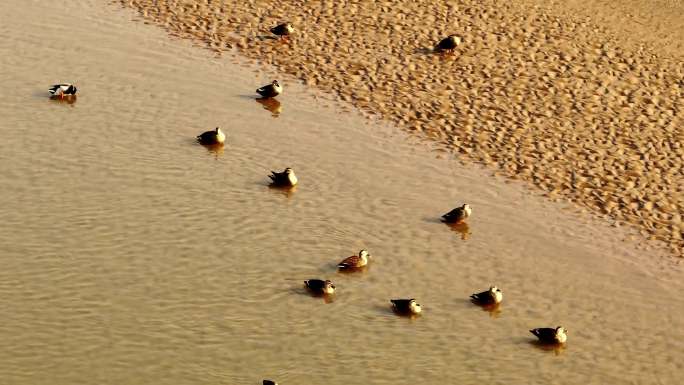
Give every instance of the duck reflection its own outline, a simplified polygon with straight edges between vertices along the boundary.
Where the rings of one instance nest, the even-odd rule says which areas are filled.
[[[72,105],[76,103],[77,99],[76,95],[67,95],[63,97],[60,97],[56,96],[50,97],[50,100],[54,103],[68,105]]]
[[[208,145],[202,146],[211,154],[209,155],[213,155],[214,159],[217,159],[223,154],[224,150],[224,145],[222,144],[216,144],[212,145]]]
[[[278,186],[271,184],[268,185],[270,191],[271,191],[275,193],[283,195],[288,198],[291,198],[296,191],[297,190],[297,186]]]
[[[472,234],[470,231],[469,226],[466,222],[462,222],[460,223],[447,223],[447,226],[449,226],[451,230],[460,234],[462,240],[467,240],[470,236]]]
[[[534,341],[529,341],[529,343],[541,351],[549,352],[553,352],[556,356],[562,355],[566,348],[565,344],[546,344],[541,342],[537,340],[532,340]]]
[[[501,313],[502,313],[501,304],[493,304],[491,305],[481,306],[482,310],[488,313],[490,317],[495,319],[500,317]]]
[[[282,112],[282,105],[277,99],[273,98],[258,98],[254,100],[258,103],[261,104],[263,108],[271,112],[273,118],[277,118]]]

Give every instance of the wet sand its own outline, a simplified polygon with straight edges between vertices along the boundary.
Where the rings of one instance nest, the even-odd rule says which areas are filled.
[[[684,66],[681,43],[684,9],[681,3],[662,1],[636,2],[554,2],[555,9],[533,0],[516,2],[484,1],[443,2],[439,1],[327,1],[311,3],[271,1],[230,1],[120,0],[122,4],[137,9],[144,18],[168,29],[173,35],[191,38],[219,53],[233,48],[246,56],[276,67],[280,78],[287,74],[353,105],[424,136],[438,140],[465,157],[484,164],[510,177],[524,180],[552,197],[571,201],[618,225],[635,224],[645,237],[663,241],[675,255],[684,256],[684,134],[683,103]],[[444,57],[430,52],[436,41],[450,33],[460,34],[465,41],[454,56]],[[288,19],[299,29],[288,44],[270,38],[267,28]]]
[[[11,91],[0,105],[2,141],[0,180],[0,264],[0,341],[0,382],[14,385],[133,384],[256,384],[269,376],[284,384],[604,384],[608,383],[677,384],[683,368],[684,310],[684,271],[679,259],[665,258],[658,250],[638,248],[642,241],[625,227],[614,228],[565,204],[530,195],[523,182],[490,176],[487,169],[460,161],[433,142],[407,135],[390,124],[370,120],[314,96],[309,87],[289,83],[278,104],[261,104],[254,100],[254,87],[271,80],[278,70],[250,65],[239,57],[220,58],[183,40],[171,39],[158,27],[132,22],[133,12],[93,0],[65,4],[26,0],[20,4],[0,3],[0,13],[11,16],[0,27],[0,67],[12,71],[2,82]],[[543,349],[534,343],[529,328],[559,324],[570,329],[570,340],[564,349]],[[504,290],[505,301],[499,311],[487,312],[467,302],[469,294],[495,283]],[[359,274],[339,274],[334,263],[364,247],[375,256],[369,269]],[[424,316],[413,320],[395,316],[389,309],[389,297],[416,296],[424,307]],[[331,303],[307,295],[301,281],[312,277],[331,278],[340,290]],[[267,188],[268,170],[293,166],[301,184],[292,192]],[[439,215],[465,201],[475,208],[468,228],[451,228],[438,222]],[[46,86],[57,81],[75,81],[81,90],[74,104],[47,100]],[[194,136],[219,124],[229,138],[223,150],[212,151],[195,144]]]

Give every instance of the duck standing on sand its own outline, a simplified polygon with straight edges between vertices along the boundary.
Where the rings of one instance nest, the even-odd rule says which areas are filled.
[[[351,256],[346,258],[338,264],[338,268],[342,270],[349,270],[362,268],[368,264],[368,259],[370,255],[367,250],[363,249],[356,255]]]
[[[323,295],[329,295],[335,293],[335,285],[329,280],[312,279],[304,281],[307,288],[312,292],[316,294]]]
[[[541,343],[548,344],[564,344],[567,340],[567,330],[560,326],[553,328],[536,328],[529,331],[538,338]]]
[[[295,186],[298,182],[298,180],[293,170],[288,167],[283,172],[279,172],[271,171],[272,174],[268,176],[271,178],[273,186],[286,187],[291,187]]]
[[[495,305],[501,303],[503,298],[503,295],[501,290],[495,286],[490,286],[489,290],[474,294],[470,296],[473,302],[482,305]]]
[[[445,223],[449,223],[456,224],[462,223],[471,215],[472,211],[471,207],[467,204],[462,205],[464,206],[458,207],[443,215],[442,218]]]
[[[218,127],[216,127],[215,130],[205,132],[198,136],[197,137],[198,142],[203,145],[218,145],[224,143],[226,137],[222,130]]]
[[[461,38],[457,36],[452,34],[441,40],[435,47],[435,52],[453,52],[462,42]]]
[[[59,84],[51,86],[48,91],[52,97],[58,97],[62,98],[76,96],[77,89],[74,85],[67,83],[62,83],[64,84]]]
[[[255,91],[264,98],[271,98],[276,96],[282,93],[283,89],[281,85],[279,85],[278,81],[274,80],[271,84],[263,86]]]
[[[415,299],[394,299],[390,301],[393,305],[393,309],[398,313],[403,314],[415,315],[421,313],[422,309],[421,310],[421,305],[416,302]]]
[[[294,28],[291,23],[287,22],[278,25],[274,27],[270,28],[270,32],[278,36],[279,36],[280,39],[287,38],[294,32]]]

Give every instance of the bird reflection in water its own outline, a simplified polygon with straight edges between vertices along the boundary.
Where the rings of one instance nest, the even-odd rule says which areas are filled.
[[[451,230],[455,232],[460,233],[462,241],[463,240],[467,240],[470,236],[472,234],[470,231],[469,226],[466,222],[463,222],[459,223],[451,224],[453,223],[447,223],[447,224],[451,229]]]
[[[77,99],[76,95],[66,95],[63,97],[56,97],[54,96],[50,98],[51,101],[58,104],[71,105],[75,104],[77,100]]]
[[[529,342],[529,343],[538,349],[542,351],[548,352],[552,352],[557,356],[561,355],[565,350],[566,348],[565,344],[546,344],[541,342],[537,340],[534,340]]]
[[[263,108],[271,112],[273,118],[277,118],[281,114],[282,110],[282,105],[277,99],[273,98],[256,98],[257,103],[261,104]]]
[[[296,191],[297,190],[297,186],[276,186],[271,184],[268,186],[270,190],[278,194],[281,194],[287,197],[287,198],[291,198]]]
[[[502,313],[501,304],[491,304],[493,305],[488,305],[482,306],[482,310],[489,313],[490,318],[498,318],[501,314]]]
[[[204,146],[208,152],[212,155],[213,155],[214,159],[217,159],[223,154],[224,150],[224,145],[222,144],[216,144],[212,145],[206,145]]]

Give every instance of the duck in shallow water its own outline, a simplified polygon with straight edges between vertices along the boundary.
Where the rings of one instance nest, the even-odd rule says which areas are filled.
[[[51,97],[57,97],[62,98],[76,96],[77,89],[74,85],[67,83],[62,83],[64,84],[59,84],[51,86],[48,91]]]
[[[283,172],[279,172],[271,171],[272,174],[268,176],[271,178],[273,186],[284,187],[290,187],[294,186],[299,182],[293,170],[288,167]]]
[[[304,281],[306,286],[309,290],[315,294],[324,295],[329,295],[335,293],[335,285],[329,280],[312,279]]]
[[[438,43],[437,43],[435,47],[435,51],[443,53],[444,52],[453,52],[462,42],[460,37],[452,34],[443,39]]]
[[[564,344],[567,340],[567,330],[561,326],[554,328],[536,328],[529,331],[538,338],[541,343],[548,344]]]
[[[422,309],[421,310],[421,305],[417,303],[415,299],[392,299],[391,301],[393,308],[397,313],[404,314],[415,315],[421,313]]]
[[[479,293],[473,294],[470,297],[472,300],[474,302],[481,305],[495,305],[501,303],[503,298],[503,295],[501,290],[495,286],[492,286],[487,290]]]
[[[222,130],[218,127],[216,127],[215,130],[205,132],[198,136],[197,137],[198,142],[203,145],[216,145],[224,143],[226,137]]]
[[[261,97],[266,98],[271,98],[276,96],[282,93],[283,89],[276,79],[271,84],[269,84],[257,89],[256,91]]]
[[[294,28],[292,24],[288,22],[277,25],[277,26],[270,28],[270,32],[282,39],[283,38],[287,38],[294,32]]]
[[[270,380],[263,380],[263,385],[278,385],[277,382]]]
[[[464,206],[458,207],[443,215],[442,218],[445,223],[457,224],[462,223],[472,214],[472,208],[467,204],[462,205]]]
[[[347,270],[358,269],[363,267],[367,265],[370,255],[367,250],[364,249],[359,251],[358,255],[354,255],[346,258],[338,264],[338,268],[342,270]]]

